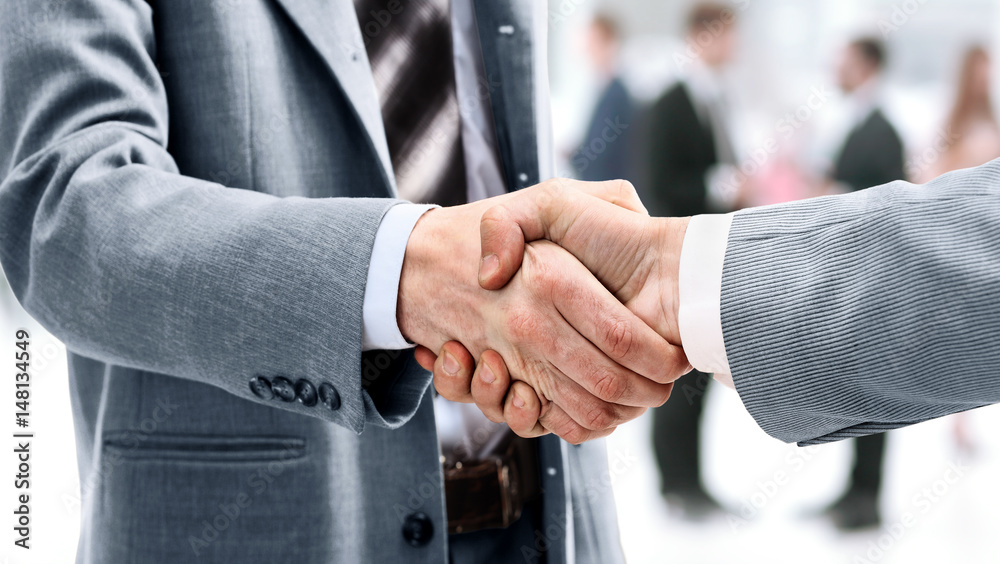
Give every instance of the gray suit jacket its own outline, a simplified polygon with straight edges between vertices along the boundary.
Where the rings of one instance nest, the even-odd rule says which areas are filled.
[[[1000,402],[1000,231],[1000,160],[980,167],[951,173],[920,187],[900,181],[851,194],[751,210],[736,214],[729,237],[723,276],[722,321],[726,350],[741,400],[764,430],[781,440],[812,444],[871,434],[990,404]]]
[[[383,213],[395,204],[392,172],[371,73],[351,0],[172,0],[148,4],[140,0],[41,0],[0,4],[0,259],[13,289],[27,311],[67,345],[84,513],[78,556],[79,562],[303,562],[447,562],[447,543],[438,442],[427,375],[407,352],[361,353],[362,307],[370,250]],[[548,437],[538,443],[544,470],[544,516],[534,544],[550,547],[549,562],[621,560],[603,443],[574,448]],[[483,56],[499,87],[489,93],[510,188],[538,179],[538,154],[518,153],[517,147],[536,147],[534,123],[524,128],[524,116],[534,114],[519,93],[534,91],[529,43],[534,0],[477,1]],[[257,375],[333,386],[317,404],[257,398],[250,387]],[[411,547],[402,534],[403,524],[419,515],[435,529],[429,543]],[[483,24],[499,20],[506,32],[497,34]]]

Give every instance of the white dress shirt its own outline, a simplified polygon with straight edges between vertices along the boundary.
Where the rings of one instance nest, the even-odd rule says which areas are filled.
[[[678,321],[685,352],[693,366],[700,371],[715,374],[716,379],[732,387],[729,364],[726,356],[720,313],[722,271],[732,214],[695,216],[690,222],[682,249],[679,278],[680,305]],[[482,80],[486,80],[474,38],[474,21],[470,2],[457,1],[452,3],[453,38],[455,47],[456,85],[463,127],[463,145],[467,160],[468,194],[471,201],[504,193],[499,161],[495,148],[486,140],[494,138],[488,99],[482,96]],[[396,316],[399,282],[408,239],[419,218],[433,206],[404,203],[393,207],[383,217],[372,250],[363,305],[363,350],[398,350],[414,347],[401,335]],[[538,123],[548,123],[547,99],[536,104],[540,113]],[[540,12],[538,30],[545,31],[544,12]],[[539,136],[552,135],[548,128],[540,127]],[[542,178],[550,177],[552,170],[542,170]],[[536,72],[548,72],[540,63]],[[544,42],[544,34],[535,39]],[[546,93],[540,90],[539,97],[544,98]],[[539,159],[546,166],[549,160]]]
[[[683,244],[679,268],[679,328],[686,355],[693,366],[700,371],[714,374],[717,380],[732,388],[731,371],[726,353],[721,321],[721,290],[724,261],[733,214],[695,216],[690,221]],[[431,206],[410,205],[402,204],[391,208],[384,217],[375,240],[363,308],[363,336],[364,350],[380,349],[394,350],[412,347],[402,335],[398,327],[396,312],[399,279],[407,240],[415,223]]]
[[[716,380],[734,389],[730,367],[726,352],[721,321],[721,292],[724,261],[733,214],[719,215],[699,215],[691,218],[684,238],[679,266],[678,281],[679,299],[678,324],[685,354],[694,368],[702,372],[713,374]]]

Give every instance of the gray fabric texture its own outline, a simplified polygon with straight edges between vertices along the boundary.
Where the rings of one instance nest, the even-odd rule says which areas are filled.
[[[83,508],[78,563],[170,562],[447,562],[442,476],[428,374],[413,362],[412,351],[361,353],[362,307],[371,247],[383,213],[398,203],[369,66],[351,0],[43,0],[0,3],[0,263],[26,311],[67,345]],[[589,483],[608,471],[601,442],[583,452],[546,436],[538,445],[547,468],[543,531],[556,547],[567,547],[568,517],[592,519],[607,531],[616,532],[611,506],[610,490],[567,514],[571,464]],[[248,383],[256,376],[332,384],[342,399],[338,409],[256,398]],[[428,545],[412,547],[401,534],[405,520],[422,512],[436,529]],[[561,548],[549,552],[549,562],[565,562],[572,555]],[[578,561],[603,561],[603,554],[576,553]]]
[[[732,224],[724,266],[722,294],[722,322],[726,348],[736,387],[746,407],[764,430],[776,438],[805,445],[877,433],[1000,401],[1000,380],[995,373],[1000,357],[1000,160],[980,167],[951,173],[922,186],[898,182],[845,195],[738,212]]]

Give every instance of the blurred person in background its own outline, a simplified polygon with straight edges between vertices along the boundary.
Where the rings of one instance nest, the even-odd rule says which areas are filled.
[[[881,96],[882,76],[886,63],[886,51],[882,42],[872,38],[862,38],[853,41],[845,48],[841,56],[837,71],[838,84],[847,97],[851,110],[852,125],[839,151],[830,179],[835,187],[835,191],[857,191],[904,178],[904,148],[900,137],[881,109]]]
[[[984,47],[977,45],[969,48],[964,57],[959,76],[954,106],[944,127],[938,134],[926,154],[931,158],[922,161],[909,172],[916,182],[927,182],[947,172],[979,166],[1000,157],[1000,129],[992,105],[990,56]],[[954,443],[959,452],[970,454],[976,450],[968,428],[968,417],[962,413],[952,415]]]
[[[619,75],[619,53],[621,38],[621,30],[616,20],[608,14],[598,14],[592,20],[587,30],[585,40],[585,52],[603,89],[595,107],[583,141],[572,156],[571,162],[577,176],[580,180],[595,181],[632,178],[632,153],[630,145],[630,134],[634,113],[634,102]]]
[[[955,102],[945,126],[931,148],[936,156],[925,168],[909,171],[916,181],[925,182],[951,171],[979,166],[1000,157],[1000,129],[992,106],[991,95],[991,63],[989,53],[981,46],[974,46],[967,51],[961,68]]]
[[[881,78],[886,64],[886,49],[878,39],[860,38],[851,42],[843,51],[837,71],[837,79],[840,87],[847,96],[852,112],[853,124],[839,152],[830,179],[833,192],[851,192],[904,179],[904,150],[900,136],[884,114],[880,105]],[[878,526],[880,521],[878,502],[882,481],[885,438],[885,433],[869,435],[854,440],[854,460],[846,492],[824,511],[841,530],[855,530]]]
[[[720,73],[733,57],[736,36],[734,11],[724,4],[700,3],[693,8],[688,19],[686,49],[673,57],[686,76],[667,91],[650,109],[648,123],[648,183],[645,203],[653,216],[692,216],[710,212],[710,185],[721,165],[734,165],[736,160],[728,131],[726,102]],[[711,376],[694,370],[676,383],[673,400],[653,411],[653,444],[661,479],[661,491],[668,503],[689,518],[700,518],[718,509],[718,505],[704,489],[701,479],[700,454],[700,424],[704,399]]]

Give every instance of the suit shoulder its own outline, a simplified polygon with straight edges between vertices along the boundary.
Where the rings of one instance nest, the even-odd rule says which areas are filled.
[[[901,138],[895,127],[880,109],[876,109],[871,115],[863,127],[874,135],[878,135],[884,138],[890,137],[899,142]]]
[[[609,85],[605,94],[607,101],[617,108],[624,109],[630,109],[633,105],[633,100],[631,94],[626,86],[621,80],[616,78]]]
[[[681,82],[677,82],[666,90],[653,104],[654,111],[659,113],[666,112],[676,112],[683,109],[694,109],[693,103],[686,86]]]

